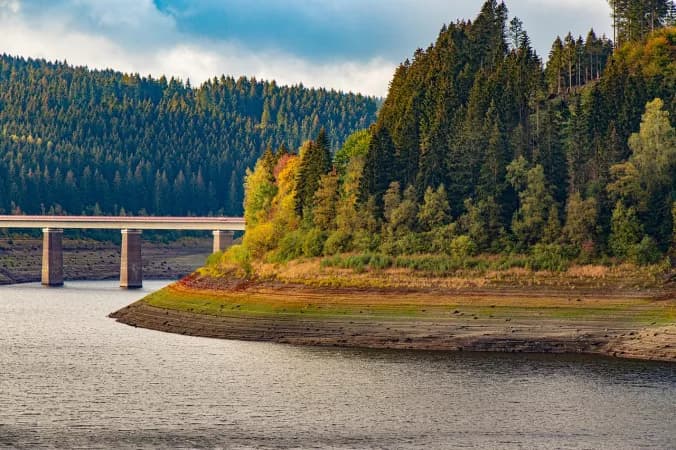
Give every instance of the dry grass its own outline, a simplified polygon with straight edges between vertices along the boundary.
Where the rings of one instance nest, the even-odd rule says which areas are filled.
[[[601,279],[605,278],[608,274],[610,269],[606,266],[598,265],[583,265],[581,266],[573,266],[568,269],[567,274],[569,276],[580,278],[584,278]]]
[[[638,267],[627,264],[610,267],[598,265],[573,266],[565,272],[535,271],[518,267],[500,270],[461,269],[447,275],[432,274],[405,268],[369,269],[359,272],[346,268],[322,266],[320,257],[293,261],[284,264],[254,263],[254,270],[258,278],[317,287],[421,289],[496,289],[526,287],[533,288],[601,290],[612,289],[628,290],[643,289],[659,289],[662,282],[659,267]],[[218,274],[209,272],[213,277]]]

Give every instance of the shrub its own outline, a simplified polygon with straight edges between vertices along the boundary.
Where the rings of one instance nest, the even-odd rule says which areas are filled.
[[[347,257],[344,262],[344,266],[347,268],[351,268],[357,272],[361,272],[365,271],[366,267],[369,263],[371,259],[371,256],[367,254],[363,254],[361,255],[352,255]]]
[[[448,225],[435,228],[424,236],[423,242],[424,250],[435,254],[443,253],[447,255],[451,255],[451,243],[457,235],[457,223],[453,223]]]
[[[276,262],[283,262],[298,258],[303,254],[303,235],[301,231],[295,230],[284,235],[280,241],[277,250],[271,259]]]
[[[609,246],[615,256],[622,258],[626,257],[629,253],[631,248],[640,242],[640,237],[644,233],[634,208],[626,208],[622,202],[618,201],[612,214],[611,223],[611,233],[609,237]]]
[[[324,244],[324,255],[332,255],[348,251],[351,243],[351,235],[347,232],[342,230],[338,230],[331,233]]]
[[[477,248],[475,244],[469,236],[465,235],[461,235],[453,239],[450,244],[450,250],[451,254],[454,258],[463,259],[476,255]]]
[[[403,256],[397,257],[394,261],[394,266],[400,268],[405,268],[418,271],[440,274],[456,271],[464,266],[464,262],[457,258],[445,256],[446,255],[420,255],[418,256]]]
[[[244,236],[243,241],[244,244],[254,257],[260,257],[270,250],[274,248],[275,244],[273,223],[269,222],[265,222],[258,225],[247,230]]]
[[[527,268],[534,270],[563,271],[567,270],[570,262],[566,251],[563,246],[556,244],[537,244],[532,247],[530,256],[527,263]]]
[[[370,257],[369,266],[373,269],[381,270],[389,268],[393,265],[393,260],[390,256],[378,254],[375,254]]]
[[[380,234],[376,233],[372,233],[364,230],[357,230],[353,235],[352,240],[352,244],[353,250],[358,251],[367,252],[374,251],[381,246],[381,238]]]
[[[302,248],[304,256],[312,257],[316,257],[322,255],[325,239],[325,234],[320,230],[316,228],[313,228],[306,232],[303,241]]]
[[[339,255],[334,255],[327,258],[322,259],[321,263],[320,264],[321,267],[343,267],[343,258]]]
[[[222,250],[217,252],[213,253],[207,257],[206,264],[208,266],[214,266],[218,264],[221,260],[223,258],[223,254]]]
[[[491,265],[491,268],[495,270],[507,270],[513,268],[527,268],[530,259],[526,256],[519,254],[508,254],[500,257],[496,262]]]
[[[630,252],[630,257],[633,262],[639,265],[647,265],[657,263],[662,258],[662,254],[654,240],[650,236],[645,236],[639,243],[631,247]]]
[[[223,255],[222,261],[226,264],[232,264],[238,267],[241,271],[239,275],[241,276],[250,277],[253,273],[253,268],[251,262],[251,255],[248,250],[244,245],[233,245]]]

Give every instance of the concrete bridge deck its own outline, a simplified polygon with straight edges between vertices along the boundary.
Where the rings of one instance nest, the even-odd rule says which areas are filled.
[[[35,216],[13,215],[0,215],[0,228],[49,228],[72,229],[127,229],[150,230],[198,230],[243,231],[245,227],[244,217],[157,217],[103,216]]]
[[[0,228],[41,228],[43,232],[42,284],[48,286],[63,286],[63,260],[62,241],[63,229],[121,229],[122,239],[120,274],[120,286],[126,288],[142,288],[142,275],[141,236],[142,230],[211,230],[214,238],[213,245],[213,252],[221,251],[232,245],[234,231],[242,231],[246,228],[244,218],[238,217],[141,217],[119,216],[42,216],[0,215]]]

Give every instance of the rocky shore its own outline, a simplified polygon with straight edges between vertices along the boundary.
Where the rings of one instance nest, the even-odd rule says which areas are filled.
[[[548,288],[456,289],[365,289],[323,288],[276,282],[252,282],[234,279],[216,278],[194,274],[110,315],[121,323],[156,330],[194,336],[303,345],[458,351],[480,351],[595,354],[627,358],[676,362],[676,297],[671,287],[643,291],[615,289],[591,290],[576,292]]]

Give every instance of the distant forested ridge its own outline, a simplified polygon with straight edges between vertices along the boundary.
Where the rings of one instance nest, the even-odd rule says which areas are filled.
[[[325,128],[329,146],[336,148],[355,130],[367,127],[375,121],[377,108],[375,98],[301,86],[286,87],[253,79],[224,77],[215,78],[196,88],[177,80],[147,78],[108,70],[98,71],[70,65],[2,55],[0,59],[0,213],[141,214],[164,215],[207,214],[242,214],[243,176],[268,146],[295,148]]]
[[[590,31],[585,38],[555,38],[546,68],[531,46],[529,38],[518,18],[509,22],[506,4],[487,0],[474,21],[459,21],[443,27],[435,43],[398,66],[375,126],[352,135],[332,161],[328,160],[325,135],[305,144],[298,157],[283,151],[265,154],[247,180],[245,211],[248,226],[243,249],[254,257],[277,260],[351,252],[392,256],[429,254],[449,256],[454,266],[470,263],[468,257],[480,253],[527,256],[504,264],[525,264],[535,268],[561,268],[571,261],[587,261],[613,257],[643,263],[656,262],[674,245],[676,202],[676,30],[663,15],[652,20],[652,31],[635,37],[628,34],[618,48],[607,38]],[[645,3],[641,18],[656,12]]]

